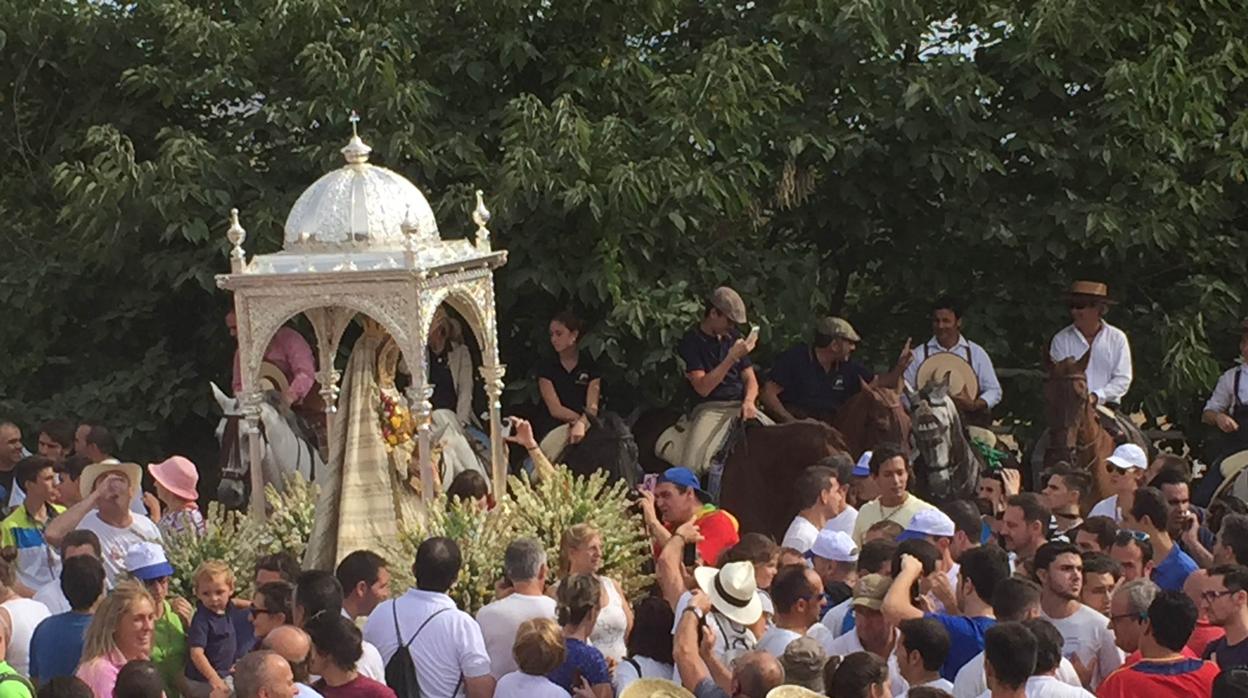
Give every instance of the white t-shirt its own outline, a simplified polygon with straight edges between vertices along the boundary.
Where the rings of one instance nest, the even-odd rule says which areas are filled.
[[[39,588],[33,596],[33,600],[37,601],[45,605],[52,616],[72,610],[69,603],[62,590],[60,584],[59,578]]]
[[[40,622],[51,615],[46,606],[32,599],[16,598],[0,604],[10,615],[12,626],[11,638],[7,649],[6,660],[22,676],[29,676],[29,656],[31,639],[36,628]]]
[[[362,641],[362,654],[356,665],[357,672],[361,675],[379,682],[385,683],[385,668],[379,651],[377,647],[366,641]]]
[[[842,657],[865,650],[859,639],[856,628],[827,642],[823,637],[818,638],[829,657],[836,656]],[[901,675],[895,653],[890,653],[887,659],[887,666],[890,678],[890,686],[892,695],[897,696],[909,690],[909,685]]]
[[[1114,494],[1096,503],[1089,514],[1089,518],[1093,516],[1103,516],[1108,517],[1117,522],[1121,522],[1120,512],[1118,506],[1118,495]]]
[[[845,619],[852,609],[852,597],[831,608],[824,615],[821,622],[831,633],[833,638],[838,637],[843,634],[842,630]]]
[[[965,664],[959,671],[955,678],[953,688],[950,692],[957,698],[976,698],[988,690],[984,668],[985,656],[983,651]],[[1080,678],[1069,660],[1063,657],[1060,662],[1056,675],[1058,681],[1072,687],[1082,688]]]
[[[476,616],[491,663],[491,674],[497,679],[518,670],[513,654],[513,647],[518,629],[523,622],[536,618],[555,618],[556,602],[547,596],[514,593],[502,599],[491,603],[479,610]]]
[[[542,675],[530,675],[516,670],[506,674],[499,679],[494,691],[494,698],[568,698],[568,692]]]
[[[128,528],[118,528],[106,523],[100,519],[97,511],[91,511],[81,521],[78,528],[93,531],[100,540],[102,554],[101,558],[106,574],[107,583],[111,586],[115,583],[119,575],[126,571],[124,562],[125,554],[133,545],[144,542],[162,543],[162,539],[159,529],[149,518],[140,514],[131,513],[132,521]]]
[[[839,514],[825,523],[823,530],[840,531],[852,537],[859,511],[855,508],[847,505],[845,509]]]
[[[781,546],[795,549],[803,553],[808,552],[818,536],[819,529],[805,517],[798,515],[793,519],[785,534]]]
[[[775,627],[768,629],[754,649],[765,651],[778,659],[782,656],[788,645],[793,641],[802,638],[802,634],[792,630]]]
[[[947,680],[942,678],[938,678],[930,682],[911,686],[907,691],[893,697],[896,698],[905,698],[908,694],[909,690],[922,687],[930,687],[952,693],[953,688],[953,684]]]
[[[616,666],[613,677],[613,682],[616,696],[621,695],[625,688],[638,678],[659,679],[671,681],[674,675],[674,668],[672,664],[666,664],[645,656],[634,656],[623,660]],[[637,673],[640,668],[640,677]]]
[[[1025,689],[1028,698],[1095,698],[1092,694],[1080,686],[1073,686],[1054,677],[1047,676],[1034,676],[1028,679]]]
[[[1078,609],[1068,617],[1061,619],[1055,619],[1041,613],[1047,619],[1057,628],[1064,640],[1062,655],[1067,658],[1077,654],[1084,665],[1089,665],[1096,656],[1096,671],[1091,683],[1093,689],[1124,662],[1124,655],[1115,644],[1114,637],[1108,626],[1108,619],[1093,609],[1080,603]]]

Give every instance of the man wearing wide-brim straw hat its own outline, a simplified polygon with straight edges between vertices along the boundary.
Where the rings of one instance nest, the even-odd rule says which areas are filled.
[[[1210,450],[1210,462],[1216,464],[1231,455],[1248,450],[1248,383],[1248,317],[1240,322],[1237,365],[1229,369],[1220,376],[1210,397],[1203,408],[1202,421],[1218,430],[1219,438],[1211,439]],[[1248,458],[1236,458],[1236,471],[1240,462]],[[1223,474],[1229,477],[1235,473],[1223,470]],[[1216,468],[1209,471],[1216,473]]]
[[[1077,360],[1090,353],[1086,374],[1088,390],[1100,405],[1117,406],[1128,392],[1133,378],[1131,350],[1125,333],[1104,321],[1104,315],[1112,302],[1106,284],[1093,281],[1074,281],[1065,296],[1073,323],[1053,336],[1050,346],[1050,358],[1055,362],[1070,359]]]
[[[745,302],[731,287],[720,286],[707,297],[702,320],[682,337],[676,350],[685,366],[685,376],[694,394],[696,405],[691,413],[661,435],[656,445],[656,455],[675,466],[689,468],[701,477],[708,471],[711,461],[724,445],[735,419],[758,420],[768,425],[772,421],[757,410],[759,384],[749,356],[757,342],[757,335],[743,336],[739,327],[747,322]]]
[[[78,481],[84,498],[49,522],[44,536],[50,545],[59,547],[65,536],[75,529],[90,530],[96,534],[101,543],[101,558],[110,586],[125,570],[125,553],[135,544],[146,542],[161,542],[162,538],[158,528],[147,516],[130,511],[131,498],[141,490],[142,468],[134,463],[122,463],[113,458],[87,466]]]
[[[906,384],[919,391],[932,380],[943,380],[946,374],[950,377],[949,395],[968,424],[986,428],[991,426],[991,410],[1002,400],[1003,392],[991,359],[983,347],[962,335],[963,306],[959,301],[947,296],[942,296],[932,303],[931,310],[932,338],[915,349],[915,360],[905,369]]]

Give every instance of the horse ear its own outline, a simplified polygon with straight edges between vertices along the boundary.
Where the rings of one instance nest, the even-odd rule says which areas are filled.
[[[912,409],[918,405],[921,399],[919,392],[914,390],[909,384],[908,382],[903,380],[902,383],[902,389],[904,394]]]
[[[931,382],[931,393],[935,402],[942,401],[948,394],[950,383],[951,371],[946,371],[940,379]]]
[[[233,407],[234,399],[226,395],[215,383],[210,381],[211,390],[215,399],[223,412],[229,412]]]
[[[1076,367],[1080,371],[1085,373],[1089,364],[1091,355],[1091,348],[1087,352],[1076,361]]]

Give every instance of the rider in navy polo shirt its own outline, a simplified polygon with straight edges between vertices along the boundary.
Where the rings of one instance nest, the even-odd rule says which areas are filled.
[[[828,419],[850,398],[859,392],[863,382],[870,382],[875,376],[874,371],[850,357],[861,338],[848,321],[837,317],[824,317],[816,322],[813,345],[800,345],[792,347],[778,358],[762,394],[763,405],[780,423],[805,418]]]

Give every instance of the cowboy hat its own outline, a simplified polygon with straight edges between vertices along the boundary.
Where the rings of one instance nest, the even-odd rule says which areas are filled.
[[[140,490],[142,479],[142,469],[137,463],[123,463],[115,459],[108,459],[89,465],[84,469],[79,481],[80,490],[84,495],[92,492],[98,480],[110,473],[117,473],[125,476],[130,484],[130,490],[132,495]]]
[[[712,567],[700,567],[694,570],[694,576],[701,590],[710,597],[714,610],[733,621],[742,625],[749,626],[757,622],[762,615],[763,607],[757,592],[753,563],[747,561],[728,563],[719,569]]]
[[[1225,479],[1233,478],[1238,472],[1248,465],[1248,450],[1242,450],[1231,454],[1222,459],[1220,466],[1220,471]]]
[[[1109,298],[1107,283],[1083,280],[1073,281],[1065,294],[1069,297],[1077,296],[1094,298],[1103,302],[1114,304],[1114,301]]]
[[[964,390],[973,399],[977,398],[980,390],[977,377],[972,367],[963,357],[951,352],[939,352],[930,355],[920,364],[916,378],[916,388],[921,390],[932,381],[948,377],[949,385],[948,394],[952,396],[961,394]]]
[[[693,698],[694,694],[683,687],[669,680],[648,678],[638,678],[628,684],[620,694],[618,698]]]

